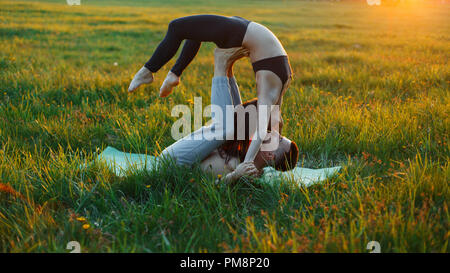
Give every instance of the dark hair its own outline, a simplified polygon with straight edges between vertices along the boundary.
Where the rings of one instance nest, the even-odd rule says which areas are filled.
[[[238,157],[242,163],[245,158],[247,152],[250,145],[250,117],[248,113],[245,113],[245,136],[243,140],[238,140],[238,130],[237,126],[238,124],[237,119],[238,117],[236,111],[234,114],[234,140],[228,140],[219,148],[219,152],[226,160],[227,163],[230,157]],[[299,151],[296,143],[292,141],[289,151],[282,155],[275,163],[274,168],[281,171],[286,171],[291,169],[295,167],[298,161]],[[247,101],[242,104],[244,108],[248,107],[252,105],[257,107],[257,97]],[[268,131],[272,130],[271,129],[271,125],[269,120]]]
[[[283,171],[287,171],[294,168],[297,164],[299,155],[299,151],[297,146],[295,142],[291,141],[290,149],[279,158],[276,160],[274,168],[277,170]]]

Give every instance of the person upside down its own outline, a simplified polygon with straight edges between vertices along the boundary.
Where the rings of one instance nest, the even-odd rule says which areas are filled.
[[[292,78],[292,72],[286,52],[276,36],[268,29],[260,24],[236,16],[230,17],[215,15],[195,15],[176,19],[170,22],[166,35],[149,60],[136,74],[130,84],[128,91],[132,92],[142,85],[153,82],[153,75],[175,55],[183,40],[186,40],[179,58],[168,74],[161,87],[160,92],[161,97],[167,97],[179,83],[181,74],[197,54],[202,42],[214,42],[218,47],[215,51],[215,75],[212,82],[211,95],[211,104],[216,105],[223,109],[228,105],[237,105],[241,104],[240,96],[236,81],[232,74],[232,66],[236,60],[245,56],[250,58],[255,73],[257,89],[257,99],[252,102],[259,109],[271,109],[275,105],[277,111],[281,108],[282,98]],[[255,123],[262,129],[251,133],[248,139],[234,145],[240,148],[238,157],[242,159],[242,152],[246,154],[243,158],[231,172],[227,174],[226,179],[237,179],[242,176],[257,176],[260,172],[260,161],[275,163],[287,160],[286,154],[294,155],[298,150],[296,144],[280,135],[283,123],[280,113],[271,110],[263,112],[258,111]],[[164,156],[171,156],[178,164],[187,165],[192,165],[194,161],[211,159],[211,155],[230,152],[234,149],[224,148],[214,151],[226,142],[218,139],[212,140],[206,135],[211,134],[211,129],[205,126],[171,145],[160,154]],[[221,122],[213,118],[213,126],[215,130],[221,130],[226,137],[234,133],[234,125],[230,126],[230,121]],[[276,142],[278,147],[269,151],[260,151],[264,141]],[[290,162],[292,169],[296,162]]]

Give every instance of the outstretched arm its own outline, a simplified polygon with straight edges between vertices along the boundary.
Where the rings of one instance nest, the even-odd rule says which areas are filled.
[[[271,71],[262,70],[258,71],[256,76],[257,82],[258,101],[257,106],[257,118],[258,122],[257,126],[258,130],[254,134],[245,158],[244,162],[253,162],[262,145],[263,141],[266,139],[269,122],[270,118],[271,118],[272,106],[275,105],[278,100],[281,93],[282,84],[280,79]],[[278,147],[270,147],[274,150]],[[275,114],[280,114],[278,113],[272,113]]]
[[[257,123],[258,129],[252,138],[250,145],[243,163],[238,166],[235,171],[226,176],[230,179],[237,179],[243,176],[254,176],[261,172],[255,172],[256,166],[255,168],[254,161],[256,156],[260,150],[264,140],[266,139],[268,126],[272,108],[279,100],[282,89],[282,82],[276,74],[270,71],[265,70],[261,70],[256,73],[256,75],[258,98],[258,125]],[[279,147],[270,147],[272,151]],[[278,142],[275,142],[276,146]]]

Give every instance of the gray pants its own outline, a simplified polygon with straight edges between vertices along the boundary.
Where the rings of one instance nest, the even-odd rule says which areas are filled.
[[[161,152],[160,156],[165,157],[169,156],[179,165],[187,165],[189,166],[206,158],[209,154],[222,145],[226,141],[225,136],[234,133],[234,123],[229,121],[225,122],[227,105],[232,105],[236,106],[242,103],[238,87],[235,78],[219,77],[214,77],[212,80],[211,93],[211,104],[216,105],[222,109],[223,117],[222,121],[217,120],[212,114],[212,124],[208,126],[204,126],[174,143]],[[223,133],[223,137],[219,139],[213,139],[215,130],[221,130]]]

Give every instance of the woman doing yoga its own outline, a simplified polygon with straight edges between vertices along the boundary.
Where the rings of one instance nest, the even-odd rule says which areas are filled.
[[[238,114],[234,113],[234,140],[229,140],[209,154],[200,164],[201,169],[216,176],[220,174],[224,177],[224,182],[231,182],[241,178],[235,175],[227,175],[232,173],[241,162],[243,162],[251,141],[250,140],[252,128],[254,128],[256,121],[251,119],[249,115],[245,116],[243,125],[245,132],[245,138],[239,141],[237,135],[238,130],[236,127],[238,123]],[[296,143],[281,135],[275,131],[271,131],[269,123],[269,130],[270,138],[276,139],[279,143],[277,150],[266,152],[259,151],[254,159],[254,164],[260,175],[264,167],[271,166],[280,171],[288,171],[294,168],[297,163],[299,155],[299,151]],[[247,107],[257,107],[257,98],[242,103],[244,112]]]
[[[269,120],[272,114],[272,128],[280,133],[282,126],[282,119],[280,113],[273,111],[278,111],[285,91],[290,83],[292,73],[287,54],[280,42],[270,30],[260,24],[236,16],[230,17],[215,15],[195,15],[175,19],[169,25],[166,36],[159,45],[150,59],[137,73],[130,84],[129,91],[133,91],[141,85],[153,82],[153,73],[155,73],[175,55],[183,40],[186,40],[181,53],[176,63],[168,74],[160,89],[160,96],[165,97],[169,95],[174,87],[179,84],[181,74],[197,53],[202,42],[213,42],[220,48],[234,50],[241,47],[247,49],[256,77],[258,103],[258,109],[263,109],[262,104],[269,109],[263,114],[258,113],[258,126],[265,129],[260,130],[253,136],[244,160],[242,164],[254,167],[254,160],[262,145],[263,141],[266,137]],[[279,107],[272,110],[274,104]]]

